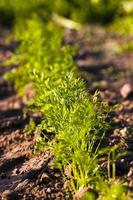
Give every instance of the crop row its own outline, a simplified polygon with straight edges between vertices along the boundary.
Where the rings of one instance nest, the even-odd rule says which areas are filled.
[[[26,21],[26,23],[21,27],[17,27],[14,34],[16,38],[20,43],[10,62],[17,63],[19,66],[5,76],[5,77],[14,82],[15,89],[23,96],[25,89],[28,84],[32,84],[32,88],[35,92],[34,98],[30,102],[30,108],[34,112],[40,112],[42,116],[41,123],[36,127],[33,121],[29,122],[32,127],[31,132],[35,133],[36,141],[35,150],[40,152],[49,149],[54,158],[53,159],[53,166],[61,170],[68,187],[74,195],[80,192],[83,193],[82,199],[97,199],[108,200],[117,199],[126,200],[126,189],[120,181],[116,181],[115,172],[115,165],[117,146],[109,147],[103,144],[105,136],[109,128],[109,126],[106,120],[109,110],[108,106],[103,102],[99,100],[97,92],[93,97],[87,93],[85,84],[81,77],[74,61],[73,56],[75,51],[65,44],[63,42],[63,34],[61,28],[50,22],[45,24],[41,21],[38,16]],[[102,163],[106,163],[104,167],[103,167]]]

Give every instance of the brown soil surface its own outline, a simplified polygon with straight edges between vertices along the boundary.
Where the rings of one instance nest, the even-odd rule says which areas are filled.
[[[24,129],[28,124],[31,115],[23,110],[25,110],[25,106],[22,99],[15,94],[12,84],[4,80],[3,76],[5,72],[10,70],[13,66],[5,67],[2,66],[2,62],[12,55],[10,54],[14,50],[15,42],[10,45],[5,45],[4,37],[0,37],[0,105],[0,199],[8,199],[15,200],[24,199],[28,200],[33,199],[50,199],[48,200],[57,199],[55,200],[71,199],[70,194],[65,191],[65,185],[60,171],[51,167],[52,158],[49,151],[39,155],[33,155],[34,137],[25,135],[24,133]],[[128,83],[133,87],[133,52],[129,52],[118,54],[114,49],[116,43],[125,41],[127,38],[123,37],[121,38],[113,35],[109,35],[99,27],[95,27],[91,28],[87,28],[79,33],[72,32],[70,37],[66,37],[66,42],[74,44],[79,44],[79,55],[75,57],[76,62],[86,82],[87,87],[90,93],[94,94],[97,89],[101,92],[101,97],[107,101],[111,105],[117,104],[117,108],[111,114],[108,120],[111,125],[110,132],[107,137],[111,146],[119,142],[120,142],[122,151],[127,151],[127,155],[117,161],[117,177],[123,177],[125,184],[129,186],[130,189],[133,189],[133,94],[131,90],[124,99],[120,92],[123,85]]]

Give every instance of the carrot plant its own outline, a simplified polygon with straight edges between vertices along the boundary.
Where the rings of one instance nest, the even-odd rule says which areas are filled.
[[[43,120],[39,126],[40,131],[38,131],[36,147],[36,150],[42,150],[42,148],[49,147],[53,153],[54,157],[54,166],[64,170],[68,166],[70,167],[69,176],[71,180],[71,186],[76,192],[81,186],[83,187],[90,183],[91,178],[94,177],[99,168],[98,163],[99,146],[100,146],[101,139],[108,127],[108,125],[106,122],[106,112],[104,113],[106,107],[103,103],[98,103],[96,99],[98,97],[89,97],[86,91],[84,83],[82,79],[76,78],[72,72],[69,72],[67,75],[61,78],[56,82],[51,79],[46,79],[44,74],[39,75],[35,74],[36,78],[34,83],[37,89],[36,97],[33,104],[37,110],[41,112],[43,116]],[[55,134],[53,138],[49,137],[49,132],[51,135],[51,132]],[[47,131],[47,134],[44,132]]]
[[[36,138],[36,144],[35,151],[42,151],[46,148],[50,149],[53,156],[54,156],[53,165],[64,172],[66,181],[69,188],[72,192],[76,193],[80,190],[82,190],[87,187],[89,191],[82,196],[84,200],[84,195],[91,196],[89,187],[98,192],[101,199],[111,199],[110,195],[117,199],[122,195],[124,196],[120,199],[124,200],[126,188],[119,181],[112,187],[111,176],[107,178],[108,174],[102,179],[103,170],[100,164],[102,161],[107,159],[105,155],[111,154],[113,148],[106,148],[102,149],[101,144],[105,133],[109,127],[106,121],[108,107],[104,103],[99,101],[96,94],[92,97],[87,94],[83,80],[75,77],[75,75],[70,71],[66,76],[62,77],[56,81],[49,78],[45,78],[44,74],[33,73],[36,78],[34,82],[37,93],[32,105],[34,110],[41,111],[43,118],[37,129]],[[115,162],[109,158],[109,162],[113,164],[113,169],[115,170]],[[101,190],[101,183],[105,187]],[[115,180],[115,174],[113,174],[114,182]],[[108,171],[110,175],[110,168]]]

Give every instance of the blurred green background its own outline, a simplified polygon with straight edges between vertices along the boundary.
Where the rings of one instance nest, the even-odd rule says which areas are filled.
[[[17,21],[21,19],[23,20],[27,18],[30,18],[35,13],[41,17],[44,21],[48,21],[51,17],[53,13],[55,13],[78,22],[83,23],[94,23],[107,24],[111,22],[115,19],[118,18],[122,18],[128,15],[128,16],[132,17],[133,13],[133,1],[131,0],[123,1],[125,0],[55,0],[1,0],[0,3],[0,24],[3,25],[9,26],[13,25]]]

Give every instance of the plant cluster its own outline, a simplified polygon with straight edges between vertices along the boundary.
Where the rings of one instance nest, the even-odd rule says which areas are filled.
[[[15,31],[15,35],[17,40],[19,40],[21,44],[20,44],[13,57],[9,60],[8,64],[11,63],[13,64],[18,63],[19,67],[15,69],[12,70],[12,72],[6,74],[6,77],[10,80],[14,82],[15,88],[19,93],[23,95],[24,90],[24,86],[33,81],[34,77],[31,75],[33,70],[40,73],[44,70],[48,76],[51,76],[51,78],[57,79],[58,74],[63,75],[70,69],[71,69],[73,65],[73,72],[77,73],[76,72],[76,67],[74,67],[74,62],[72,58],[73,53],[75,49],[71,49],[67,46],[63,46],[62,43],[62,35],[61,28],[57,26],[55,27],[52,23],[48,23],[44,25],[39,19],[38,17],[34,17],[33,19],[28,20],[26,24],[25,23],[24,28],[22,31],[22,27],[17,27]],[[60,68],[57,66],[60,65]]]
[[[125,187],[119,182],[115,182],[115,159],[110,156],[117,151],[106,147],[102,148],[102,144],[105,134],[109,127],[108,123],[106,121],[109,109],[105,103],[100,101],[97,93],[93,96],[91,96],[87,93],[84,81],[79,76],[78,70],[73,60],[73,50],[68,46],[63,44],[63,39],[61,30],[58,26],[54,27],[52,23],[43,24],[39,18],[34,17],[34,18],[27,21],[23,27],[16,31],[16,36],[19,41],[20,39],[20,44],[13,58],[12,62],[17,62],[20,66],[7,75],[8,78],[13,81],[16,89],[22,92],[28,83],[32,83],[34,89],[36,94],[30,103],[30,108],[34,112],[41,112],[42,116],[42,122],[36,127],[32,120],[30,124],[33,133],[36,128],[36,142],[35,151],[44,151],[45,148],[50,149],[53,156],[53,165],[63,171],[68,187],[75,193],[86,188],[87,190],[82,197],[82,199],[95,199],[98,197],[102,199],[118,199],[125,200]],[[108,160],[108,171],[107,169],[104,176],[103,174],[103,168],[101,167],[101,163]],[[112,185],[111,178],[112,178],[116,185]],[[111,174],[111,166],[113,169],[113,174]]]

